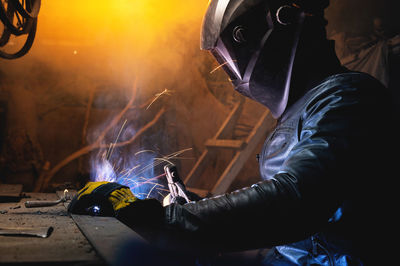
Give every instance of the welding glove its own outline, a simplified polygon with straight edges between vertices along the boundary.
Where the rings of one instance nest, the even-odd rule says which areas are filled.
[[[137,200],[128,187],[116,183],[108,182],[89,182],[78,192],[69,205],[68,209],[71,213],[104,216],[115,216],[117,211],[127,206]]]
[[[161,204],[156,199],[147,199],[143,200],[136,198],[128,187],[117,183],[109,182],[89,182],[79,191],[68,206],[68,211],[75,214],[102,216],[112,216],[116,217],[120,220],[129,225],[156,224],[160,224],[164,214]]]

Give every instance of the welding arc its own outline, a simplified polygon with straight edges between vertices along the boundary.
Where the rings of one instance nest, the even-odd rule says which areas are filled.
[[[143,151],[136,152],[134,155],[136,156],[142,153],[148,152],[155,153],[157,153],[155,151],[151,150],[141,150]]]
[[[156,163],[152,163],[140,169],[139,173],[135,174],[138,175],[153,167],[155,167],[165,161],[171,164],[171,165],[174,164],[167,159],[170,159],[175,158],[179,155],[187,151],[192,150],[192,148],[188,148],[183,150],[182,150],[171,154],[166,156],[163,157],[165,158],[156,158],[154,159],[158,161]],[[152,182],[153,180],[166,176],[165,172],[164,174],[146,180],[146,181],[139,183],[135,182],[136,184],[135,186],[131,187],[131,191],[132,190],[146,184],[154,184],[149,193],[147,193],[146,198],[148,198],[151,193],[155,188],[156,186],[161,184]],[[138,167],[139,166],[137,166],[132,169],[131,169],[121,177],[119,178],[123,178],[124,176],[128,176],[132,171],[134,169]],[[136,155],[146,151],[150,151],[153,152],[155,151],[147,150],[143,150],[145,151],[140,151],[135,154]]]

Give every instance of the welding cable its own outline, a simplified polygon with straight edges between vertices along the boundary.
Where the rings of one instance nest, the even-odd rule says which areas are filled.
[[[37,26],[37,18],[31,20],[32,22],[32,24],[28,35],[26,40],[24,44],[20,50],[14,53],[8,53],[0,50],[0,57],[6,59],[14,59],[19,58],[23,56],[28,53],[32,46],[35,38]],[[1,7],[0,9],[0,14],[1,12]]]
[[[0,47],[1,47],[5,46],[8,42],[10,38],[11,34],[8,30],[7,28],[4,28],[2,33],[0,37]]]
[[[11,35],[11,33],[8,29],[7,27],[3,27],[3,31],[1,36],[0,39],[0,47],[1,47],[5,46],[8,42]],[[14,8],[10,6],[10,7],[7,8],[5,16],[7,19],[8,20],[13,20],[14,14]],[[0,8],[0,19],[1,17],[1,6]],[[0,5],[2,5],[1,3]]]
[[[9,0],[9,4],[13,5],[15,8],[24,18],[28,19],[37,18],[37,17],[39,13],[41,4],[41,0],[24,0],[26,1],[21,4],[18,0]]]
[[[33,25],[34,19],[29,18],[29,19],[21,17],[20,17],[19,13],[15,10],[15,6],[9,3],[6,10],[3,3],[1,3],[0,6],[0,19],[3,23],[6,28],[13,34],[16,36],[18,36],[29,33],[30,32]],[[17,25],[14,25],[14,16],[17,20]]]

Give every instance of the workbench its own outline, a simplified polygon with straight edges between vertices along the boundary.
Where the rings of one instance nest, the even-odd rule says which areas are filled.
[[[193,257],[181,251],[174,253],[166,252],[156,253],[146,248],[148,243],[143,236],[149,233],[136,228],[140,235],[113,217],[101,217],[71,214],[67,212],[68,201],[51,207],[31,208],[25,208],[25,201],[55,201],[63,197],[63,192],[53,193],[25,193],[14,202],[0,202],[0,230],[6,228],[45,228],[52,227],[52,232],[48,237],[44,238],[25,236],[6,236],[0,235],[0,264],[15,265],[111,265],[119,266],[128,264],[139,265],[143,263],[133,263],[141,259],[156,257],[156,265],[167,264],[165,259],[172,259],[172,264],[177,257],[180,262],[187,259],[192,262]],[[235,265],[244,265],[261,255],[265,255],[268,249],[263,249],[227,254],[231,262],[235,261]],[[190,239],[180,238],[175,235],[171,238],[167,234],[164,242],[165,246],[180,247],[176,250],[190,250],[190,246],[197,247]],[[163,236],[163,232],[157,232],[159,236]],[[169,265],[188,265],[184,263]]]
[[[21,264],[44,265],[107,265],[111,264],[117,255],[120,247],[132,239],[144,241],[139,235],[113,217],[97,217],[78,215],[70,215],[66,210],[67,203],[61,203],[55,206],[38,208],[26,208],[24,203],[28,200],[58,200],[60,196],[55,193],[26,193],[25,196],[16,202],[10,202],[0,203],[0,228],[35,228],[52,227],[53,229],[49,237],[45,238],[26,236],[4,236],[0,235],[0,264],[9,264],[16,265]]]

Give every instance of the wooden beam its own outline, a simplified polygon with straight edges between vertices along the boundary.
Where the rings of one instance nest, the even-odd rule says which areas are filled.
[[[269,112],[267,109],[264,113],[259,121],[256,125],[253,130],[248,137],[246,141],[247,145],[242,151],[238,151],[231,162],[226,169],[217,182],[213,188],[211,192],[212,195],[217,195],[225,193],[244,165],[256,147],[265,135],[271,126],[269,122]]]
[[[208,150],[206,149],[201,155],[199,159],[197,161],[195,165],[190,172],[186,178],[184,182],[186,185],[192,187],[196,187],[197,183],[201,176],[204,170],[215,157],[216,156],[216,152],[212,150]]]
[[[240,140],[230,140],[226,139],[222,140],[216,139],[218,140],[212,139],[210,139],[206,141],[205,146],[210,149],[215,148],[229,149],[238,150],[242,150],[246,145],[246,143],[244,141]]]
[[[203,198],[207,197],[211,195],[209,191],[207,190],[202,189],[194,188],[187,187],[187,190],[194,193]]]
[[[130,228],[114,217],[105,217],[71,214],[70,215],[82,233],[90,243],[98,254],[108,265],[112,265],[114,263],[120,249],[130,241],[135,241],[138,243],[147,243],[146,240]],[[59,198],[63,197],[64,193],[63,191],[57,191],[56,193]],[[69,193],[72,198],[76,193],[76,192],[72,189]],[[67,209],[69,202],[64,204]]]
[[[204,170],[207,166],[215,157],[215,150],[208,150],[206,146],[206,148],[184,181],[185,184],[192,187],[196,187],[199,179]],[[243,108],[243,100],[235,105],[231,112],[225,120],[220,128],[215,135],[213,139],[222,139],[227,137],[231,133],[232,133],[235,125]]]
[[[71,216],[81,231],[101,257],[106,261],[108,265],[112,265],[117,257],[119,252],[124,245],[131,241],[136,241],[139,243],[147,243],[144,239],[131,229],[114,217],[98,217],[92,216],[71,214]]]
[[[235,127],[236,123],[243,108],[244,101],[242,98],[241,101],[237,103],[236,104],[228,116],[225,120],[220,128],[217,132],[214,137],[214,139],[223,139],[228,137],[233,131]]]

